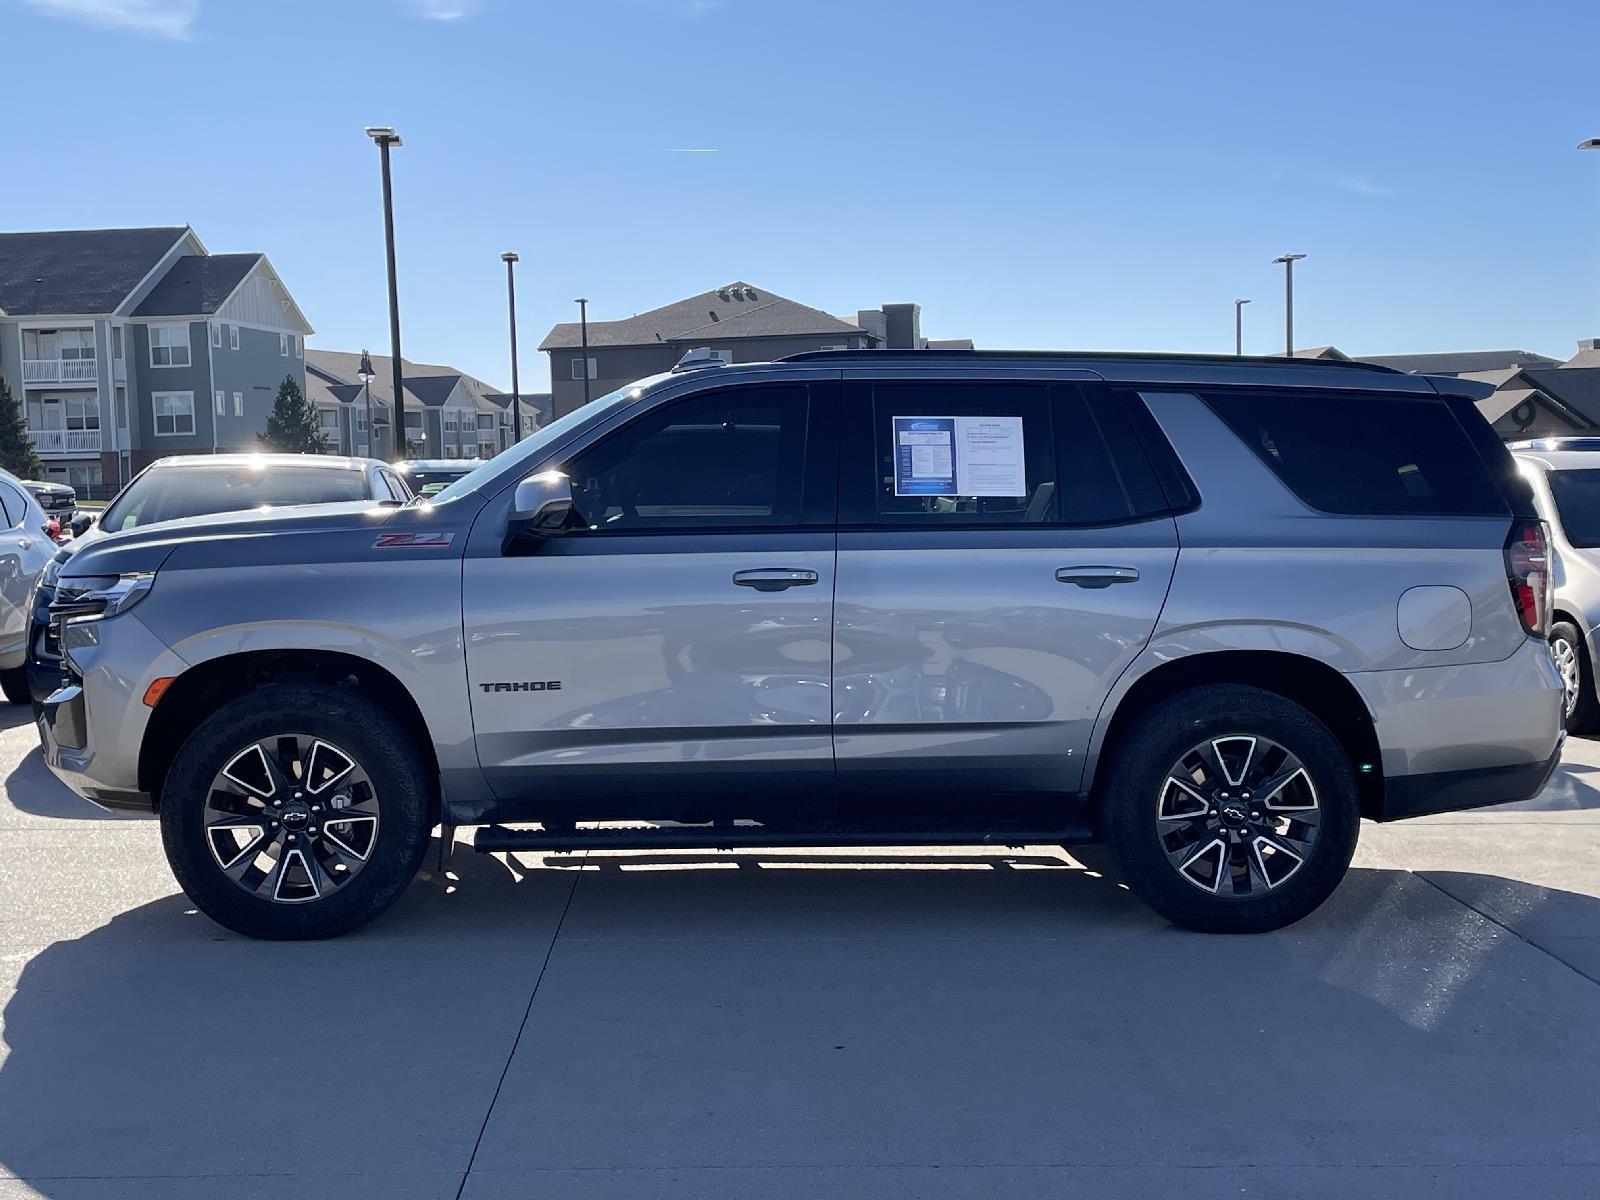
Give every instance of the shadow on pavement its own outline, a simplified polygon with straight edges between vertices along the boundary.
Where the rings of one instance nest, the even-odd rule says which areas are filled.
[[[97,807],[76,795],[52,773],[45,763],[41,751],[35,746],[21,757],[16,767],[4,782],[6,797],[12,807],[29,815],[79,820],[152,820],[153,814],[110,812]],[[12,728],[0,720],[0,729]]]
[[[1359,1153],[1368,1162],[1593,1161],[1600,1138],[1573,1114],[1600,1112],[1600,991],[1406,871],[1355,870],[1324,909],[1288,931],[1249,939],[1185,935],[1152,918],[1108,872],[1039,853],[866,854],[814,852],[493,858],[458,850],[445,874],[425,874],[389,916],[361,933],[325,943],[254,943],[219,930],[176,895],[126,912],[85,936],[49,945],[23,964],[3,1020],[9,1054],[0,1069],[0,1165],[48,1198],[73,1191],[66,1177],[283,1174],[321,1182],[358,1174],[464,1171],[492,1103],[481,1165],[499,1170],[537,1161],[555,1168],[699,1163],[963,1161],[1293,1162]],[[1559,905],[1566,919],[1600,931],[1600,901],[1498,879],[1456,876],[1528,914]],[[1256,1115],[1211,1123],[1195,1113],[1232,1097]],[[529,1023],[501,1097],[499,1078],[526,1012]],[[1156,1145],[1136,1131],[1166,1129]]]
[[[1528,800],[1499,805],[1485,811],[1495,812],[1589,810],[1600,809],[1600,790],[1591,781],[1600,782],[1600,770],[1567,760],[1560,766],[1542,791],[1536,796]]]

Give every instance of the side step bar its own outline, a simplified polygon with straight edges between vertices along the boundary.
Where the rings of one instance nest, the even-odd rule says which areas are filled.
[[[879,826],[832,824],[772,825],[722,823],[698,825],[677,824],[582,827],[550,831],[540,828],[516,828],[494,825],[479,828],[472,843],[478,852],[532,851],[706,849],[806,847],[982,846],[1079,845],[1098,840],[1092,827],[1084,821],[1064,827],[1012,827],[989,825],[921,825]]]

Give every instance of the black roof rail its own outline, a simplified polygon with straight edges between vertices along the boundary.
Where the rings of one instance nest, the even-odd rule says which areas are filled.
[[[1355,360],[1295,358],[1279,356],[1238,356],[1225,354],[1070,351],[969,350],[965,349],[851,349],[807,351],[787,356],[777,361],[786,362],[860,360],[957,358],[967,360],[1041,360],[1065,362],[1117,361],[1180,364],[1333,368],[1392,374],[1405,374],[1392,367]]]

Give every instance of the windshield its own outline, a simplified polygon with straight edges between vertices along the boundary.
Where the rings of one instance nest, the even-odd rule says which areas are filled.
[[[1548,475],[1549,484],[1566,538],[1574,547],[1589,548],[1600,547],[1600,469],[1551,470]]]
[[[364,472],[358,468],[232,465],[157,467],[142,474],[107,510],[99,525],[105,532],[112,533],[167,520],[245,510],[261,507],[357,501],[368,498]]]
[[[471,468],[464,467],[455,469],[445,468],[422,470],[408,469],[403,472],[403,476],[414,492],[419,493],[431,485],[445,485],[467,474]]]
[[[583,422],[607,408],[631,400],[665,376],[656,376],[632,383],[596,399],[541,428],[519,443],[513,445],[453,483],[431,499],[434,503],[450,500],[474,490],[478,485],[496,475],[515,459],[537,459],[543,449]]]

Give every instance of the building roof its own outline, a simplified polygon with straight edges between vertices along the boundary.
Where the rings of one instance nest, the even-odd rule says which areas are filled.
[[[113,312],[188,231],[187,227],[142,228],[0,233],[0,309],[12,317],[38,315],[89,315]]]
[[[1576,411],[1595,425],[1600,425],[1600,368],[1570,367],[1523,370],[1521,377],[1557,401]]]
[[[358,375],[361,353],[308,348],[305,353],[308,398],[313,401],[351,403],[361,398],[362,388]],[[460,381],[466,381],[466,392],[485,400],[493,392],[487,383],[466,373],[445,365],[416,363],[401,358],[403,383],[408,402],[427,407],[440,407],[446,402]],[[375,376],[370,383],[373,403],[387,410],[392,400],[391,358],[373,353],[370,357]]]
[[[1528,350],[1494,350],[1485,351],[1392,355],[1362,356],[1361,361],[1390,367],[1403,372],[1442,375],[1460,375],[1517,367],[1556,367],[1560,361]]]
[[[1600,367],[1600,338],[1580,339],[1578,345],[1578,353],[1562,365],[1569,368],[1580,367]]]
[[[209,315],[217,311],[248,273],[264,256],[258,252],[236,254],[186,255],[178,258],[134,311],[134,316],[176,316]]]
[[[865,332],[858,325],[740,281],[621,320],[588,322],[587,330],[590,347],[612,347],[694,341],[721,341],[738,338],[800,336],[820,334],[861,335]],[[580,323],[565,322],[555,325],[538,347],[542,350],[578,348],[582,343]]]

